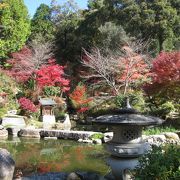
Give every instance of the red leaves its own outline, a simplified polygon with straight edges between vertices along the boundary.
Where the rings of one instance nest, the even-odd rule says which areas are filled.
[[[37,110],[35,105],[34,105],[32,101],[24,97],[23,97],[19,99],[18,102],[19,103],[21,108],[24,110],[26,110],[32,112],[36,112],[36,110]]]
[[[42,88],[46,86],[57,86],[61,87],[63,92],[68,91],[69,89],[69,80],[64,78],[64,67],[57,64],[51,59],[49,65],[45,65],[40,68],[40,69],[36,71],[36,74],[37,78],[36,78],[38,86]]]
[[[180,81],[180,51],[178,52],[161,52],[155,59],[154,58],[152,71],[153,75],[153,82],[160,83],[166,83],[172,81]]]
[[[177,52],[162,52],[155,58],[153,62],[153,66],[151,71],[152,75],[152,80],[151,84],[147,84],[144,88],[147,93],[151,94],[155,94],[159,92],[163,92],[163,95],[166,96],[167,99],[169,94],[172,98],[173,95],[174,97],[176,93],[177,94],[176,90],[179,86],[180,82],[180,51]]]
[[[77,112],[84,112],[88,110],[89,108],[87,107],[89,102],[93,101],[92,100],[92,98],[87,98],[86,91],[86,87],[83,85],[77,85],[75,89],[69,96],[72,101],[74,105],[77,110]]]
[[[26,47],[22,48],[19,52],[12,53],[11,56],[12,58],[8,60],[7,59],[7,63],[11,66],[10,67],[7,71],[7,75],[8,74],[12,77],[18,82],[23,83],[27,81],[31,76],[34,70],[33,65],[28,59],[31,55],[31,50]]]

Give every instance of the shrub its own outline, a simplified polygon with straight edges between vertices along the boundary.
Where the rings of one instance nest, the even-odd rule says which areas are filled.
[[[140,158],[140,163],[138,167],[136,168],[135,173],[135,179],[139,180],[143,179],[150,180],[164,180],[175,179],[179,179],[180,175],[180,152],[179,154],[180,147],[176,146],[168,146],[164,147],[153,147],[153,150]]]
[[[35,105],[34,105],[32,101],[24,97],[23,97],[19,99],[18,102],[20,104],[20,108],[23,110],[30,112],[36,112],[36,110],[37,110]]]

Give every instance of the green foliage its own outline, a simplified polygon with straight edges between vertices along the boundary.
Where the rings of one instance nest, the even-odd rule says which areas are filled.
[[[157,44],[152,44],[159,52],[163,50],[167,50],[168,51],[177,48],[180,33],[179,28],[180,19],[179,12],[179,1],[175,3],[175,2],[170,0],[152,1],[146,1],[142,0],[138,1],[130,0],[121,0],[111,1],[105,0],[106,8],[112,12],[113,16],[114,21],[120,23],[125,28],[126,32],[131,34],[131,36],[135,36],[137,38],[147,39],[151,39]]]
[[[171,126],[168,127],[157,127],[145,129],[143,132],[143,134],[147,135],[151,135],[160,134],[164,132],[175,132],[179,130]]]
[[[46,43],[48,40],[52,40],[54,37],[55,30],[55,26],[52,21],[51,18],[51,9],[48,5],[44,4],[41,4],[37,9],[35,14],[34,15],[32,20],[31,21],[31,39],[35,39],[41,37]]]
[[[24,4],[23,0],[2,0],[2,3],[6,3],[8,5],[3,8],[0,9],[0,24],[3,28],[0,32],[0,58],[2,58],[7,57],[9,53],[19,50],[20,50],[25,43],[30,33],[30,23],[26,6]]]
[[[48,97],[51,96],[56,96],[60,95],[61,90],[60,87],[50,86],[45,86],[43,90],[46,97],[47,95]]]
[[[136,168],[135,179],[139,180],[143,179],[150,180],[164,180],[175,179],[179,179],[180,175],[180,152],[179,154],[180,147],[178,146],[170,146],[166,147],[154,147],[152,152],[149,152],[146,154],[141,158],[140,159],[140,163],[137,169]]]
[[[99,48],[109,49],[115,51],[121,46],[125,44],[128,40],[129,42],[129,38],[126,33],[122,27],[123,26],[116,25],[115,23],[109,22],[107,22],[103,25],[102,25],[98,28],[99,32],[97,38],[97,46],[101,47]]]
[[[90,139],[102,139],[104,136],[104,134],[100,133],[96,133],[92,135],[91,134]]]
[[[142,112],[148,111],[148,108],[146,104],[144,94],[142,92],[138,91],[134,91],[128,94],[129,100],[130,105],[137,110],[141,112]],[[122,95],[117,96],[115,100],[117,107],[123,108],[126,107],[126,103],[127,95],[120,94]]]

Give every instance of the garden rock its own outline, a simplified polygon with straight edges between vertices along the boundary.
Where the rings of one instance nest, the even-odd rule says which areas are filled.
[[[4,129],[1,129],[0,132],[0,139],[4,139],[8,137],[8,131]]]
[[[104,133],[103,143],[104,141],[105,143],[111,140],[112,140],[113,136],[113,132],[106,132],[108,133]]]
[[[164,134],[167,139],[172,139],[176,141],[179,141],[180,140],[178,134],[171,132],[168,132],[164,133]]]
[[[35,138],[40,138],[40,130],[36,129],[21,129],[18,134],[20,137]]]
[[[74,172],[73,172],[69,174],[67,178],[67,180],[81,180],[81,178]]]
[[[100,139],[92,139],[92,140],[94,144],[98,144],[101,145],[102,144],[102,140]]]
[[[3,180],[11,180],[13,179],[13,175],[15,166],[15,163],[11,156],[11,154],[5,149],[1,149],[0,147],[0,179]]]
[[[1,124],[0,126],[0,130],[3,130],[4,128]]]

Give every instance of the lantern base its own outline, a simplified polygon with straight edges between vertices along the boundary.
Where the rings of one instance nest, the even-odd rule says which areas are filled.
[[[107,164],[111,167],[113,176],[116,178],[114,179],[123,180],[130,179],[131,173],[130,175],[129,170],[132,170],[139,164],[138,159],[139,158],[122,158],[112,157],[114,156],[107,158]]]

